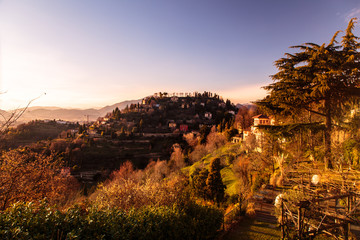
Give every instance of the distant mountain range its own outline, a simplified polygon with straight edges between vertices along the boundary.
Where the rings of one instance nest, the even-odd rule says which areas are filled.
[[[87,109],[71,109],[56,107],[29,107],[26,111],[18,121],[17,124],[26,122],[37,119],[42,120],[48,119],[53,120],[53,119],[77,122],[83,122],[88,120],[91,121],[97,120],[97,118],[105,116],[109,112],[113,111],[117,107],[120,109],[124,109],[128,105],[137,103],[141,101],[141,99],[137,100],[133,100],[120,102],[115,104],[98,109],[93,108]],[[1,112],[5,116],[10,113],[3,112],[5,111],[0,110],[0,114]]]

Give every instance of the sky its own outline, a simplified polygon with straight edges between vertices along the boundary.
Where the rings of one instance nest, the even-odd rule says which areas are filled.
[[[336,30],[345,30],[348,22],[353,17],[360,17],[360,1],[344,0],[251,0],[247,1],[237,0],[94,0],[31,0],[0,0],[0,93],[0,109],[12,109],[24,106],[33,99],[32,106],[54,106],[72,108],[102,107],[126,100],[140,99],[156,92],[197,92],[209,91],[220,94],[224,99],[229,99],[235,103],[244,103],[259,100],[267,94],[261,87],[272,83],[271,77],[277,70],[273,62],[292,51],[289,47],[307,42],[328,43]],[[359,23],[354,34],[360,36]]]

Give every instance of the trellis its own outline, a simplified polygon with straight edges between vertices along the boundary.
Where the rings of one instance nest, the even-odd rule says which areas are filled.
[[[294,195],[290,195],[281,201],[278,210],[280,215],[279,220],[281,227],[283,239],[313,239],[316,235],[324,233],[329,235],[336,239],[349,239],[349,235],[352,225],[360,225],[359,217],[360,196],[358,186],[360,186],[360,171],[349,169],[340,169],[339,171],[329,170],[325,171],[315,166],[310,167],[308,162],[305,163],[300,162],[295,164],[292,170],[288,172],[284,183],[287,189],[291,188]],[[320,176],[321,180],[317,183],[313,183],[311,178],[316,175]],[[300,164],[304,164],[304,166],[297,166]]]
[[[281,212],[280,225],[281,227],[282,239],[289,239],[293,238],[298,239],[312,239],[317,235],[323,233],[327,234],[336,239],[349,239],[349,235],[351,228],[351,224],[360,224],[360,221],[356,219],[357,208],[360,204],[360,202],[357,194],[353,192],[346,192],[348,193],[320,198],[316,197],[309,200],[292,203],[283,199],[280,206]]]

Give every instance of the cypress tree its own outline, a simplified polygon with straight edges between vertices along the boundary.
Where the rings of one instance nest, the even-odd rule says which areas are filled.
[[[194,190],[195,194],[205,199],[207,198],[207,186],[206,181],[208,177],[209,173],[208,169],[207,168],[203,168],[201,171],[197,170],[192,176],[192,186]]]
[[[217,202],[218,205],[221,201],[223,201],[225,193],[225,185],[223,184],[220,172],[221,168],[220,158],[216,158],[211,161],[209,173],[206,182],[207,188],[210,199],[211,199]]]

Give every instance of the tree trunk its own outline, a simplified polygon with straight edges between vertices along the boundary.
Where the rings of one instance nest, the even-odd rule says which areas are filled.
[[[331,150],[331,133],[332,129],[331,114],[331,103],[329,99],[327,98],[325,101],[325,111],[326,115],[325,126],[324,136],[325,150],[325,158],[324,156],[325,169],[331,169],[333,168],[331,160],[331,155],[332,157]]]
[[[314,150],[313,133],[310,127],[308,138],[310,142],[309,143],[309,147],[311,151],[312,155],[313,155]],[[308,110],[308,119],[309,123],[312,123],[311,114],[310,110],[309,112]],[[309,107],[310,109],[310,106]]]

